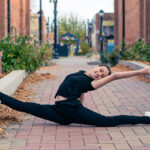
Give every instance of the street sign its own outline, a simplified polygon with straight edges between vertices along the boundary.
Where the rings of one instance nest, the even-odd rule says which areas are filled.
[[[102,36],[100,36],[100,41],[103,41],[104,37]]]

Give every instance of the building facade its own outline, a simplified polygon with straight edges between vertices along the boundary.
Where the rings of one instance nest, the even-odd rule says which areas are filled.
[[[42,13],[42,40],[43,42],[47,42],[48,35],[47,34],[47,26],[46,23],[47,25],[46,19],[43,11]]]
[[[40,40],[39,39],[39,17],[37,13],[31,13],[30,16],[30,36],[36,41]]]
[[[113,40],[114,38],[114,14],[112,13],[104,13],[103,22],[103,29],[102,33],[103,31],[102,35],[107,43],[108,40]],[[99,52],[100,50],[100,18],[99,14],[96,14],[92,21],[91,37],[91,40],[92,46],[95,50]],[[105,48],[106,50],[107,48],[104,44]]]
[[[30,19],[30,35],[33,39],[34,37],[34,40],[39,41],[39,15],[36,13],[31,13],[30,16],[31,16]],[[44,14],[42,11],[42,40],[43,42],[47,42],[47,36],[48,38],[47,31],[46,20],[44,16]]]
[[[8,0],[1,0],[0,3],[0,39],[1,39],[5,38],[8,34],[10,31],[10,35],[29,35],[30,33],[30,0],[10,0],[10,4],[9,6]]]
[[[123,0],[116,0],[114,1],[115,13],[115,47],[120,49],[123,38],[123,36],[125,40],[128,44],[132,44],[138,39],[145,39],[146,43],[150,44],[150,0],[125,0],[125,3],[123,3]],[[123,27],[123,17],[125,22]],[[124,7],[124,12],[123,10]]]

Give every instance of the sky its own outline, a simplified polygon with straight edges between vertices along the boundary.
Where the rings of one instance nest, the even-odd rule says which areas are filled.
[[[57,10],[58,12],[58,17],[64,16],[72,14],[77,17],[83,19],[89,19],[91,20],[95,15],[97,13],[102,9],[105,11],[103,12],[114,12],[114,0],[57,0],[58,2]],[[50,16],[50,20],[54,19],[53,18],[53,14],[54,4],[49,2],[49,0],[43,0],[43,7],[44,13],[46,18],[48,18],[48,16]],[[40,8],[38,6],[39,0],[30,0],[35,2],[34,6],[31,7],[35,9],[36,9]]]

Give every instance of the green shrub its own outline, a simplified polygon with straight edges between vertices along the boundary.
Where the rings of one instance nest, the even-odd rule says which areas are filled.
[[[90,47],[88,43],[83,42],[83,43],[80,44],[81,50],[81,54],[84,55],[90,52]]]
[[[46,56],[47,52],[47,51],[51,51],[49,47],[46,45],[45,44],[41,46],[39,45],[33,45],[32,39],[31,37],[23,36],[19,36],[11,37],[9,36],[0,42],[0,50],[3,51],[2,62],[2,68],[3,72],[9,72],[13,70],[23,69],[27,71],[28,72],[32,72],[39,68],[41,65],[43,60],[44,61],[51,55]]]
[[[115,50],[109,53],[104,53],[104,58],[106,63],[110,63],[112,67],[113,66],[116,65],[118,62],[119,57],[120,59],[120,55],[119,51]]]
[[[41,61],[45,64],[47,64],[48,61],[51,57],[52,59],[52,52],[51,48],[49,44],[43,44],[39,49],[41,57]]]
[[[147,61],[150,62],[150,52],[148,52],[147,55]]]
[[[150,59],[149,57],[150,49],[150,45],[146,45],[144,40],[137,40],[132,46],[128,47],[128,48],[127,50],[123,52],[122,58],[126,60],[135,60],[148,61]]]

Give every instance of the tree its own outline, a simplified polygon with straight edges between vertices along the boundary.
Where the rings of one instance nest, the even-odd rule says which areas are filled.
[[[81,40],[83,40],[85,37],[85,23],[84,25],[83,20],[79,19],[76,17],[72,15],[68,16],[70,17],[63,16],[59,18],[59,36],[62,37],[60,36],[68,32],[69,32]]]

